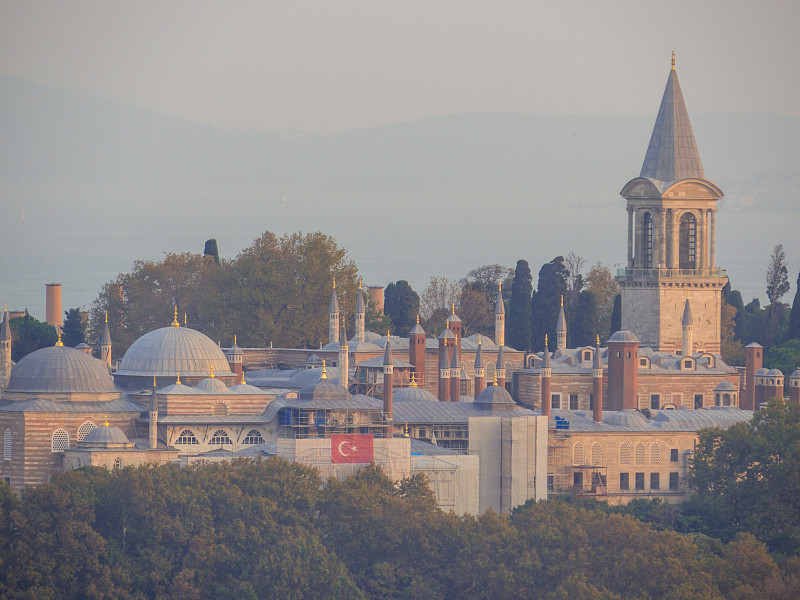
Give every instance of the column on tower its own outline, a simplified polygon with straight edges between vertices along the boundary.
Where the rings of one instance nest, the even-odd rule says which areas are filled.
[[[679,269],[679,224],[677,216],[677,212],[673,208],[672,213],[673,226],[671,231],[672,257],[671,268],[675,269]]]
[[[698,212],[700,217],[697,223],[695,247],[696,248],[695,265],[695,269],[703,269],[706,256],[705,247],[705,210],[702,209]]]
[[[627,208],[628,218],[628,234],[627,257],[627,266],[632,269],[634,265],[633,260],[633,245],[634,239],[633,220],[634,212],[632,207],[628,206]]]
[[[715,267],[715,255],[716,233],[716,210],[712,209],[710,212],[710,233],[709,256],[709,268],[714,269]]]
[[[657,237],[659,250],[659,258],[655,266],[667,267],[666,240],[666,210],[660,207],[657,211],[658,217],[658,233]]]

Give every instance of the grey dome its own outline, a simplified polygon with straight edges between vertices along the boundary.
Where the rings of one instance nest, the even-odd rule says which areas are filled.
[[[798,368],[791,374],[790,379],[800,379],[800,368]]]
[[[146,334],[134,342],[125,354],[115,375],[151,376],[175,376],[178,372],[181,376],[206,377],[211,367],[216,374],[223,376],[233,376],[226,358],[221,349],[209,338],[198,331],[189,328],[172,326],[158,329]]]
[[[344,401],[349,400],[350,395],[346,388],[327,379],[323,379],[315,383],[306,386],[301,389],[298,395],[299,400],[325,400]]]
[[[12,368],[8,385],[5,391],[11,393],[108,393],[116,391],[113,380],[105,363],[88,355],[80,350],[62,346],[54,346],[40,349],[25,356]]]
[[[428,390],[424,388],[416,386],[408,386],[410,387],[396,388],[393,392],[393,402],[418,401],[431,401],[436,402],[438,401],[437,397]]]
[[[483,390],[474,401],[474,405],[481,405],[494,407],[497,406],[507,406],[512,407],[517,405],[504,387],[496,385],[492,385]]]
[[[611,335],[607,341],[607,343],[619,342],[632,343],[639,343],[638,338],[630,331],[626,331],[622,330],[616,332],[612,335]]]
[[[772,377],[783,377],[783,373],[778,369],[772,369],[768,371],[767,376]]]
[[[603,414],[603,424],[625,427],[641,428],[647,426],[648,422],[647,418],[637,410],[630,409],[619,411],[609,411]]]
[[[725,380],[720,383],[715,389],[715,391],[736,391],[736,388],[730,382]]]
[[[265,392],[259,388],[253,385],[245,383],[242,383],[235,385],[228,388],[228,392],[234,394],[264,394]]]
[[[769,372],[767,369],[762,367],[755,372],[754,376],[760,377],[761,376],[767,376]]]
[[[130,444],[130,441],[121,429],[111,426],[100,426],[91,430],[84,438],[83,444],[88,445],[123,444]]]
[[[208,393],[228,393],[228,388],[225,383],[218,379],[209,377],[199,382],[195,387],[198,390]]]

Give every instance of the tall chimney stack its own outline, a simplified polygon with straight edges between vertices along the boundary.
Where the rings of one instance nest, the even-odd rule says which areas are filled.
[[[61,283],[48,283],[46,286],[46,323],[55,326],[60,332],[63,322],[63,317],[61,293]]]

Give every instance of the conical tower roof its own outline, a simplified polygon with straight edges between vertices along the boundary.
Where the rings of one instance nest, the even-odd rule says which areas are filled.
[[[11,333],[8,314],[7,309],[4,308],[2,328],[1,326],[0,330],[0,340],[5,341],[11,340]]]
[[[384,356],[383,365],[394,365],[392,355],[391,344],[389,338],[389,334],[387,331],[387,339],[386,343]]]
[[[561,301],[561,305],[559,310],[559,314],[557,319],[556,332],[565,332],[567,329],[564,309],[563,306],[563,295]]]
[[[480,334],[479,335],[479,340],[475,358],[475,362],[474,365],[476,369],[483,368],[482,349]]]
[[[497,295],[495,301],[494,309],[496,315],[505,314],[505,310],[503,298],[502,293],[502,285],[500,282],[498,285],[498,290]]]
[[[688,325],[692,325],[693,322],[689,299],[687,298],[685,302],[684,312],[682,318],[682,325],[686,326]]]
[[[338,298],[336,292],[336,285],[334,279],[330,303],[329,308],[329,313],[340,313]]]
[[[675,68],[673,53],[673,62],[650,141],[641,171],[640,177],[648,177],[663,181],[670,181],[688,178],[697,178],[706,179]]]

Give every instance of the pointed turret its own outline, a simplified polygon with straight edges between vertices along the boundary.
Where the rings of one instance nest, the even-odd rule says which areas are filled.
[[[503,387],[505,387],[506,373],[505,362],[504,357],[503,346],[500,346],[498,352],[496,365],[495,372],[495,377],[496,385]]]
[[[157,434],[158,412],[157,385],[156,377],[154,375],[153,380],[153,386],[152,395],[149,413],[149,442],[151,449],[157,449]]]
[[[338,358],[339,374],[339,384],[345,388],[349,388],[349,348],[347,340],[345,325],[342,323],[339,341],[339,354]]]
[[[567,345],[566,341],[567,331],[567,327],[564,309],[564,305],[563,294],[561,297],[561,303],[557,320],[556,331],[557,340],[556,345],[556,349],[566,350]]]
[[[692,328],[693,322],[689,298],[686,298],[682,319],[682,346],[681,351],[683,356],[691,356],[693,352],[693,333]]]
[[[676,71],[673,52],[672,65],[640,175],[662,181],[671,181],[689,178],[706,179]]]
[[[329,342],[333,343],[338,340],[339,330],[339,304],[336,292],[336,283],[334,277],[330,304],[329,307]]]
[[[450,370],[450,398],[451,402],[459,402],[460,400],[461,367],[458,353],[454,347],[451,359]]]
[[[416,378],[420,385],[425,385],[426,378],[425,374],[426,370],[426,333],[419,322],[419,314],[416,318],[416,323],[409,333],[409,362],[413,365]]]
[[[483,364],[481,337],[479,333],[478,340],[478,345],[475,357],[474,370],[475,375],[474,390],[473,395],[476,399],[478,396],[485,387],[485,368]]]
[[[543,354],[543,361],[541,371],[541,414],[549,416],[551,413],[552,402],[551,395],[551,365],[550,354],[548,348],[548,341],[546,335]]]
[[[439,374],[438,387],[438,399],[442,402],[449,402],[450,398],[450,374],[449,351],[448,347],[444,346],[440,352]]]
[[[593,420],[596,422],[602,422],[603,414],[603,400],[602,389],[603,373],[599,334],[596,340],[596,345],[593,360],[593,383],[592,404]]]
[[[356,294],[355,315],[355,340],[359,342],[365,341],[365,330],[366,308],[363,298],[362,281],[359,279],[359,286]]]
[[[504,346],[505,316],[505,308],[502,293],[502,283],[499,281],[497,295],[495,301],[494,309],[495,315],[495,336],[494,336],[496,345],[500,346]]]
[[[12,338],[7,307],[4,307],[3,320],[0,330],[0,391],[4,390],[9,381],[12,361],[11,354]]]
[[[387,332],[386,343],[383,364],[383,393],[384,415],[388,422],[387,427],[387,437],[392,437],[393,429],[393,361],[389,332]]]

